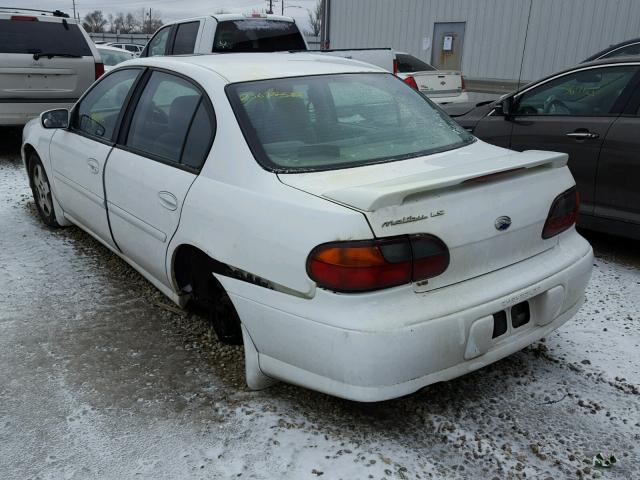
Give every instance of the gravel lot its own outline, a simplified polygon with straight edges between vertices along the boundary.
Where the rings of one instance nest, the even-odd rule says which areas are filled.
[[[640,478],[640,251],[636,243],[599,235],[587,235],[596,248],[597,257],[586,304],[574,319],[545,340],[490,367],[398,400],[360,405],[284,384],[259,392],[250,392],[244,384],[242,348],[220,346],[199,317],[172,313],[163,306],[169,302],[133,270],[76,227],[50,231],[38,219],[19,156],[19,131],[0,130],[0,289],[4,294],[0,302],[0,479],[249,478],[334,479],[517,478]],[[615,453],[619,462],[610,470],[591,467],[591,458],[599,451]]]

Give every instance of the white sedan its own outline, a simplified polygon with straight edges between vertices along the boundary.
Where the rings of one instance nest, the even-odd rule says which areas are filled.
[[[214,328],[222,341],[244,343],[247,381],[251,388],[262,388],[279,379],[356,401],[377,401],[408,394],[434,382],[450,379],[490,364],[538,340],[571,318],[581,306],[592,266],[592,248],[574,229],[578,199],[565,154],[537,151],[517,153],[483,143],[465,131],[391,73],[358,62],[308,54],[284,53],[140,58],[118,66],[90,88],[71,110],[48,111],[25,127],[22,151],[40,217],[50,227],[77,224],[130,264],[180,307],[191,301],[208,311]]]
[[[118,64],[131,59],[135,58],[134,54],[127,51],[119,48],[102,45],[97,45],[96,47],[104,64],[104,68],[105,72],[108,72],[114,68]]]
[[[396,62],[397,76],[401,78],[410,86],[427,96],[437,104],[459,103],[469,102],[469,97],[465,87],[464,76],[458,71],[444,71],[438,70],[431,65],[407,53],[401,52],[395,52]]]

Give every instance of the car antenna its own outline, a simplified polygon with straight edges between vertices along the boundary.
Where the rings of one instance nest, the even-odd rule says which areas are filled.
[[[519,73],[518,82],[516,90],[520,90],[522,79],[522,74],[527,41],[529,28],[530,24],[532,10],[533,0],[530,0],[529,10],[528,15],[527,22],[527,26],[525,31],[525,35],[522,54],[520,69]]]

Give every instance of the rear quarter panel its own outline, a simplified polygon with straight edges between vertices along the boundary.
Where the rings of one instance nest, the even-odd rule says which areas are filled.
[[[328,241],[372,238],[372,233],[364,216],[356,211],[282,184],[276,174],[262,169],[254,158],[242,134],[224,91],[225,82],[208,71],[195,69],[189,74],[204,86],[208,92],[216,113],[217,127],[215,140],[201,173],[192,186],[185,200],[179,227],[169,246],[167,258],[167,269],[176,289],[173,273],[173,259],[176,248],[183,244],[195,246],[217,260],[298,292],[305,296],[313,296],[314,284],[306,273],[306,258],[313,247]]]

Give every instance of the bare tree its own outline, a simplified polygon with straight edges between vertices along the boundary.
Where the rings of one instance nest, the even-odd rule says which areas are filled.
[[[127,13],[124,17],[124,29],[126,33],[133,33],[139,31],[140,27],[140,23],[136,17],[131,13]]]
[[[91,12],[84,17],[83,27],[87,32],[96,33],[103,33],[105,25],[109,22],[105,19],[101,10],[96,10]]]
[[[149,18],[149,9],[142,8],[137,15],[137,19],[139,23],[140,27],[140,33],[144,33],[149,34],[153,33],[157,30],[163,25],[163,21],[160,17],[160,13],[152,9],[151,12],[151,18]]]
[[[113,33],[131,33],[126,31],[125,30],[125,14],[122,12],[117,12],[110,24],[110,32]]]
[[[311,34],[315,36],[319,36],[321,32],[322,28],[322,17],[324,6],[324,0],[317,0],[315,7],[308,13],[309,17],[309,21],[311,28]]]

